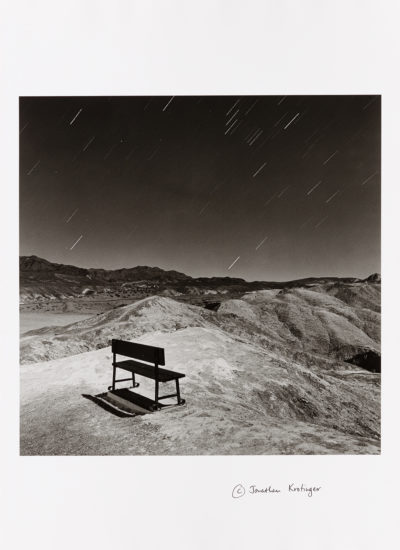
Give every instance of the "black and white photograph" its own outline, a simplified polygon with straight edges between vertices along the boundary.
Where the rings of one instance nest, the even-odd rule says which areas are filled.
[[[276,550],[373,550],[391,548],[397,536],[399,379],[398,358],[400,196],[398,138],[400,125],[399,32],[400,5],[394,0],[201,0],[35,0],[4,0],[0,20],[1,81],[0,92],[1,217],[1,313],[2,389],[0,403],[0,540],[6,550],[139,549],[155,544],[166,550],[239,550],[270,547]]]
[[[381,96],[377,95],[280,96],[21,97],[19,102],[20,176],[20,453],[24,455],[260,455],[380,454],[380,301]]]

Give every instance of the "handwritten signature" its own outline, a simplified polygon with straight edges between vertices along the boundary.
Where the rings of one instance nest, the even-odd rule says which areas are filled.
[[[232,493],[232,497],[236,499],[241,498],[247,494],[279,494],[284,492],[291,493],[302,493],[310,497],[314,496],[314,494],[318,492],[323,488],[320,486],[309,486],[302,484],[297,486],[294,482],[288,485],[286,491],[279,488],[276,488],[270,485],[263,487],[258,487],[255,485],[250,485],[247,490],[242,484],[238,484],[233,488]]]

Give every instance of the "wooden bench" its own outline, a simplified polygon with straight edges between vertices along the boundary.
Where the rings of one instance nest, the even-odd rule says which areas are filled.
[[[133,387],[139,386],[135,379],[135,374],[155,380],[155,397],[154,408],[157,409],[161,408],[159,400],[176,397],[178,405],[183,405],[186,401],[180,398],[179,379],[185,377],[185,374],[165,369],[159,367],[165,365],[165,360],[164,349],[156,347],[119,340],[113,339],[111,345],[113,356],[112,367],[113,365],[113,372],[112,385],[108,389],[114,391],[116,382],[132,381]],[[176,393],[162,396],[159,395],[159,385],[161,381],[163,383],[175,380],[176,388]],[[131,377],[122,379],[116,379],[116,369],[118,368],[131,372]],[[131,359],[116,362],[116,355],[120,355]]]

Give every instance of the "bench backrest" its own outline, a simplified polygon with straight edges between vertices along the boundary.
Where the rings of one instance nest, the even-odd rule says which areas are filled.
[[[164,349],[156,347],[140,344],[120,340],[112,339],[112,353],[118,354],[143,361],[160,365],[165,365]]]

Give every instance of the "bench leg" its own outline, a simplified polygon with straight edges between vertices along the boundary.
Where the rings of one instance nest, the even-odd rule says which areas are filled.
[[[113,365],[113,375],[112,386],[112,390],[115,391],[115,387],[116,373],[116,367],[117,366]]]
[[[159,394],[159,381],[157,380],[155,380],[155,403],[157,408],[158,408]]]
[[[179,379],[176,379],[176,391],[177,401],[178,405],[182,405],[185,404],[185,400],[180,397]]]
[[[186,403],[185,399],[182,399],[180,395],[179,380],[180,379],[175,379],[176,387],[176,392],[177,393],[160,396],[158,394],[158,385],[156,382],[156,403],[158,406],[158,401],[162,399],[169,399],[175,397],[177,397],[177,404],[179,405],[183,405]],[[168,407],[173,405],[165,405],[168,406]]]
[[[139,383],[136,383],[135,378],[135,374],[136,373],[132,372],[132,387],[135,388],[139,386]]]

